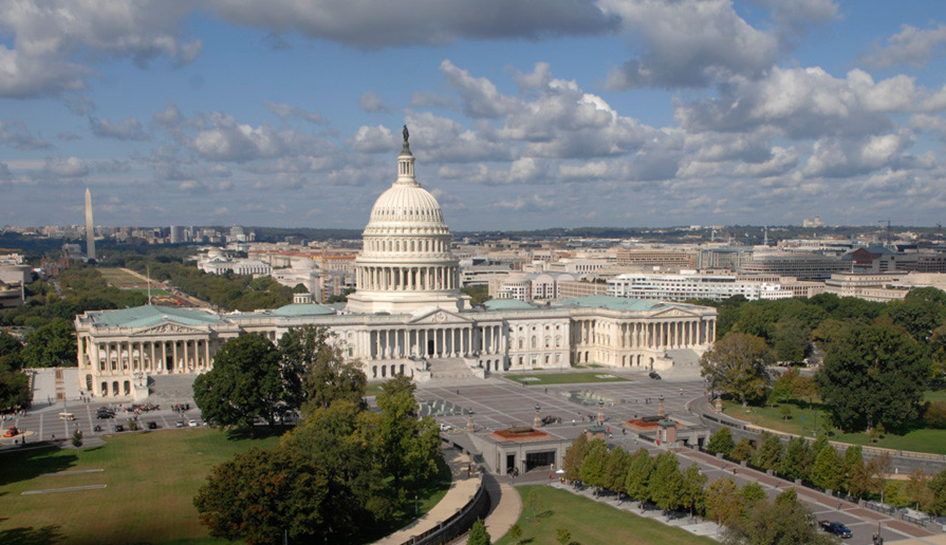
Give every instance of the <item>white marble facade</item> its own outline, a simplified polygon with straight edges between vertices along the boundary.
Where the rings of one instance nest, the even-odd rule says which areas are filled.
[[[437,200],[415,180],[414,163],[405,135],[404,148],[398,158],[398,179],[376,202],[364,234],[364,248],[357,260],[357,290],[342,309],[314,304],[292,304],[278,309],[244,313],[223,314],[205,310],[148,306],[122,310],[86,312],[75,319],[78,340],[79,388],[101,398],[138,399],[148,393],[140,387],[147,375],[204,372],[212,368],[214,355],[225,341],[243,334],[259,334],[274,342],[292,327],[315,325],[328,327],[346,356],[360,362],[370,380],[379,380],[401,372],[422,381],[442,367],[465,369],[476,375],[545,368],[566,368],[576,364],[663,369],[673,366],[674,350],[694,351],[697,356],[709,348],[715,335],[716,309],[692,305],[596,296],[534,305],[517,301],[493,301],[482,307],[471,308],[468,299],[459,292],[458,263],[450,249],[450,235]]]

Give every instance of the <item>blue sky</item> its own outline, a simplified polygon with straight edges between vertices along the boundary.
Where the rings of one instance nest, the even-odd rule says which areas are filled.
[[[84,188],[92,190],[97,225],[247,225],[363,228],[375,198],[394,181],[401,125],[408,123],[420,182],[437,197],[453,230],[538,229],[551,227],[764,224],[797,224],[816,215],[831,224],[873,224],[889,218],[894,224],[934,225],[946,221],[946,3],[924,1],[754,0],[445,0],[332,2],[283,0],[16,0],[0,3],[0,225],[81,224]]]

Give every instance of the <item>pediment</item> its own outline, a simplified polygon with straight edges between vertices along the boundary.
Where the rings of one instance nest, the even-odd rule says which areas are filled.
[[[670,308],[657,312],[651,316],[657,318],[695,318],[700,316],[699,314],[691,310],[678,307],[670,307]]]
[[[207,332],[203,330],[185,326],[171,322],[164,323],[141,330],[131,335],[133,337],[167,335],[184,335],[189,334],[206,335]]]
[[[437,308],[430,308],[417,311],[408,322],[408,324],[421,325],[454,324],[460,323],[465,324],[472,323],[471,319],[462,316],[456,313]]]

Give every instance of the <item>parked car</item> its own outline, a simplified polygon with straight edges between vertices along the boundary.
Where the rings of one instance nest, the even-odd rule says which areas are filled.
[[[655,371],[651,371],[648,376],[649,376],[649,378],[656,380],[661,380],[661,376],[656,372]]]
[[[188,426],[191,427],[198,427],[198,423],[196,420],[192,419],[188,422]]]
[[[95,425],[93,429],[94,432],[101,432],[102,430],[101,426],[99,425]]]
[[[118,425],[115,425],[115,431],[118,432],[123,432],[124,430],[124,426],[120,424],[116,424]]]
[[[824,521],[819,521],[820,527],[825,531],[843,538],[851,538],[853,534],[852,534],[851,530],[842,523],[838,522]]]
[[[157,429],[158,427],[157,423],[153,421],[151,421],[147,423],[147,428],[153,430],[153,429]]]
[[[178,428],[180,428],[184,427],[184,423],[185,424],[183,420],[177,420],[175,426]]]
[[[13,426],[8,429],[4,433],[3,437],[9,438],[10,437],[14,437],[20,433],[17,427]]]

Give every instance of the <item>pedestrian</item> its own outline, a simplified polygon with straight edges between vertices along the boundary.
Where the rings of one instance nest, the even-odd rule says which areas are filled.
[[[626,429],[624,428],[622,428],[622,433],[625,437],[626,435]]]
[[[548,393],[548,389],[546,387],[544,390],[545,395],[546,394]]]
[[[574,419],[572,419],[572,426],[575,426],[576,424],[576,420]]]

